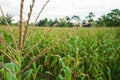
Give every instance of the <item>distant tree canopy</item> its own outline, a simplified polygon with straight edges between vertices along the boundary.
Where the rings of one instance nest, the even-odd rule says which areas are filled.
[[[82,25],[84,27],[89,27],[93,26],[100,27],[104,26],[105,27],[115,27],[120,26],[120,10],[118,9],[113,9],[115,10],[111,10],[111,12],[100,17],[96,20],[94,20],[95,15],[93,14],[95,13],[91,12],[84,18],[86,19],[81,20],[81,18],[79,16],[75,15],[74,15],[71,17],[67,16],[63,18],[57,19],[59,18],[55,18],[54,20],[46,18],[44,19],[39,20],[37,24],[35,25],[42,27],[51,27],[55,24],[57,23],[56,27],[78,27]],[[7,13],[5,18],[2,16],[0,16],[0,25],[6,25],[6,23],[5,19],[6,19],[8,23],[13,25],[18,26],[18,23],[12,23],[13,21],[13,16],[9,14],[8,15]]]
[[[6,25],[8,21],[8,24],[12,24],[13,18],[14,17],[10,14],[6,14],[5,19],[4,16],[0,16],[0,25]],[[6,18],[7,22],[5,20]]]
[[[109,13],[106,15],[101,16],[101,17],[96,20],[96,25],[99,26],[113,27],[115,27],[120,26],[120,10],[119,9],[115,9],[113,10]]]
[[[56,27],[72,27],[79,26],[71,22],[72,18],[71,18],[67,16],[66,17],[62,19],[63,18],[57,19],[57,18],[53,20],[52,19],[48,20],[47,18],[40,20],[37,24],[38,26],[45,27],[50,27],[55,26],[53,25],[57,23]]]
[[[94,22],[94,18],[95,16],[93,12],[91,12],[87,15],[89,16],[86,16],[87,21],[90,22]]]
[[[89,27],[93,26],[94,22],[94,18],[95,16],[93,12],[91,12],[88,14],[89,15],[85,17],[87,18],[82,21],[82,26],[85,27]]]
[[[78,23],[80,21],[80,17],[75,15],[73,15],[71,19],[74,20],[76,20]]]
[[[80,26],[80,24],[84,24],[83,25],[83,27],[88,27],[89,26],[90,27],[94,25],[95,26],[101,27],[102,26],[110,27],[114,26],[112,27],[120,26],[120,10],[118,9],[113,9],[115,10],[111,10],[111,12],[107,14],[102,16],[96,20],[94,20],[95,15],[93,14],[95,13],[91,12],[88,14],[89,15],[85,17],[87,18],[83,20],[82,21],[79,16],[75,15],[74,14],[71,18],[67,16],[66,15],[65,19],[61,19],[51,20],[47,20],[47,18],[44,19],[39,21],[38,24],[38,26],[52,26],[56,23],[58,23],[57,27],[73,27]],[[73,23],[72,20],[76,21],[78,23]],[[80,22],[81,20],[81,23]]]

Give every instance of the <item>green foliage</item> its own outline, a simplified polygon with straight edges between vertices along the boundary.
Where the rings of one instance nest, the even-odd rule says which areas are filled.
[[[95,13],[91,12],[88,14],[89,15],[85,17],[87,18],[83,20],[82,21],[79,16],[75,15],[74,14],[71,18],[67,16],[66,17],[62,19],[63,18],[57,19],[57,18],[54,20],[49,19],[51,20],[49,20],[46,18],[42,20],[41,19],[38,23],[38,26],[43,26],[41,27],[45,26],[49,27],[55,25],[53,24],[57,23],[59,24],[55,26],[60,27],[76,27],[81,25],[79,24],[82,24],[84,28],[85,27],[92,27],[96,26],[101,27],[101,26],[108,27],[116,27],[120,26],[120,10],[118,9],[113,9],[115,10],[111,10],[111,12],[107,14],[102,16],[96,20],[94,20],[95,15],[93,14]],[[73,22],[71,21],[75,21],[75,23]],[[81,20],[81,23],[80,22]]]
[[[120,61],[120,53],[120,29],[118,28],[100,28],[78,29],[73,35],[72,33],[74,30],[74,28],[56,28],[51,32],[49,34],[41,43],[38,43],[38,47],[37,45],[34,50],[30,50],[33,46],[41,37],[48,29],[49,28],[37,28],[33,30],[32,34],[29,38],[29,40],[26,44],[25,49],[22,55],[25,55],[27,51],[31,51],[30,56],[32,57],[26,57],[23,62],[22,60],[21,68],[23,68],[30,61],[34,59],[36,55],[37,55],[44,49],[53,46],[53,42],[54,43],[65,36],[67,38],[58,43],[56,47],[47,52],[47,54],[42,57],[38,60],[34,62],[30,68],[28,70],[21,74],[21,80],[71,80],[99,80],[97,79],[104,80],[108,80],[106,79],[113,80],[119,80],[120,78]],[[0,66],[0,75],[2,74],[5,80],[9,77],[9,80],[14,80],[15,77],[17,77],[19,69],[17,64],[11,62],[7,57],[0,54],[0,61],[10,70],[13,75],[10,74],[4,69]],[[12,46],[11,51],[12,49],[12,52],[17,52],[14,48],[14,46],[10,36],[8,32],[7,33],[3,27],[0,31],[1,34],[4,34],[5,38],[9,46]],[[5,48],[3,43],[0,43],[1,45],[1,49],[8,53],[8,52],[7,48]],[[14,36],[17,31],[17,30],[18,29],[14,28]],[[15,53],[10,53],[8,54],[12,56]],[[14,56],[17,57],[17,56],[18,55]]]
[[[38,26],[42,26],[47,27],[49,26],[48,19],[46,18],[42,20],[41,19],[38,23]]]
[[[94,19],[93,19],[95,16],[93,12],[90,12],[88,16],[86,16],[87,21],[90,22],[94,22]]]
[[[75,25],[75,24],[71,22],[72,21],[70,20],[74,18],[68,18],[70,17],[66,16],[65,19],[59,18],[61,19],[57,19],[57,18],[54,20],[51,19],[49,20],[46,18],[42,20],[40,20],[37,24],[38,26],[45,27],[51,27],[55,24],[57,23],[56,27],[75,27],[79,25]],[[78,23],[78,17],[80,20],[79,16],[75,16],[77,17],[73,19],[77,20]]]
[[[76,15],[73,15],[71,19],[75,20],[79,22],[80,21],[80,17]]]
[[[120,26],[120,10],[119,9],[115,9],[113,10],[109,13],[107,15],[103,15],[100,19],[99,17],[98,20],[96,22],[98,26],[104,26],[111,27],[115,27]]]
[[[8,24],[12,24],[13,18],[12,20],[13,16],[9,14],[8,15],[7,13],[5,18],[3,16],[0,16],[0,25],[7,25],[7,22],[9,23]],[[5,19],[7,20],[7,21],[6,23]]]
[[[5,75],[5,80],[18,80],[16,77],[18,69],[18,66],[16,64],[12,63],[5,63],[5,66],[9,69],[11,73],[9,73],[5,70],[4,69]]]

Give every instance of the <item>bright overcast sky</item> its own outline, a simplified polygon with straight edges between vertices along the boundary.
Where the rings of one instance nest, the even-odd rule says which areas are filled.
[[[50,1],[41,15],[39,19],[42,19],[46,17],[48,18],[52,18],[53,19],[57,17],[57,18],[61,18],[67,16],[71,17],[72,15],[76,15],[80,16],[81,19],[83,19],[87,16],[89,12],[93,12],[96,16],[96,18],[97,18],[109,12],[113,9],[117,9],[116,8],[120,9],[120,0],[50,0]],[[5,14],[8,13],[14,15],[14,18],[17,20],[19,20],[19,10],[20,0],[0,0],[0,5],[3,9]],[[40,10],[42,6],[45,2],[47,0],[36,0],[36,1],[33,12],[32,19],[31,19],[33,22],[36,16]],[[24,19],[26,19],[28,11],[29,11],[29,4],[30,4],[32,0],[25,0],[24,17]]]

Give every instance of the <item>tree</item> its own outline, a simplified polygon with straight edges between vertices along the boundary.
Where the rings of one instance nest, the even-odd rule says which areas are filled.
[[[76,25],[76,26],[80,26],[80,20],[81,20],[79,16],[73,15],[71,19],[77,22]]]
[[[42,26],[47,27],[49,26],[48,19],[46,18],[42,20],[41,19],[38,23],[38,26]]]
[[[116,26],[120,26],[120,10],[119,9],[115,9],[111,11],[112,12],[106,15],[108,16],[110,21],[112,24],[109,25],[111,26],[112,25]]]
[[[62,18],[59,19],[58,27],[68,27],[67,22]]]
[[[51,18],[48,23],[49,23],[49,27],[53,26],[54,24],[54,23]]]
[[[65,18],[66,22],[70,22],[71,20],[67,15]]]
[[[78,23],[80,21],[80,17],[75,15],[73,15],[71,19],[74,20],[76,20]]]
[[[8,23],[8,24],[12,24],[13,19],[14,20],[12,15],[10,14],[6,14],[5,19],[4,16],[0,16],[0,25],[6,25],[7,24],[5,20],[6,19]]]
[[[96,16],[92,13],[94,12],[91,12],[87,15],[89,16],[86,16],[87,21],[90,22],[94,22],[94,17]]]
[[[98,18],[98,20],[96,22],[98,26],[110,26],[108,27],[113,26],[120,26],[120,10],[118,9],[113,9],[115,10],[111,10],[111,12],[106,15],[101,16],[101,18]]]

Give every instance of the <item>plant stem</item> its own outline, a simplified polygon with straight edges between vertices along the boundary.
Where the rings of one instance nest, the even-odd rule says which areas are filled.
[[[22,23],[23,17],[23,11],[24,3],[23,5],[24,1],[25,0],[21,0],[20,11],[20,15],[19,28],[19,50],[22,50],[22,45],[23,41],[22,43],[23,39],[23,21]]]

